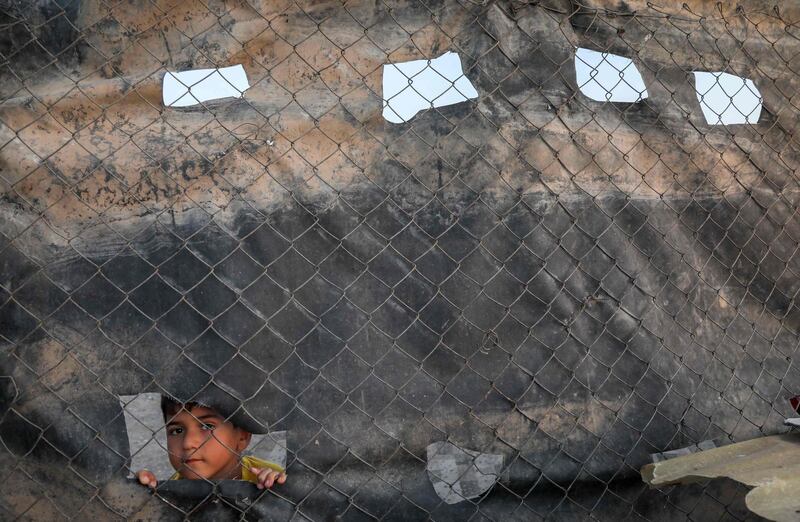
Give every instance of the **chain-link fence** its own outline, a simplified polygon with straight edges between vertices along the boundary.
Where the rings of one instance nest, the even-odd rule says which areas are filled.
[[[666,490],[647,489],[637,471],[660,453],[697,444],[708,447],[780,432],[790,396],[800,393],[800,375],[793,363],[798,341],[798,258],[796,102],[800,6],[747,1],[737,5],[699,0],[683,3],[533,1],[47,0],[28,2],[3,0],[0,30],[0,341],[1,516],[5,519],[536,520],[744,520],[746,488],[725,480]],[[254,434],[250,452],[287,467],[288,481],[265,492],[243,481],[162,480],[154,493],[131,477],[151,449],[169,474],[161,408],[156,393],[209,406]]]

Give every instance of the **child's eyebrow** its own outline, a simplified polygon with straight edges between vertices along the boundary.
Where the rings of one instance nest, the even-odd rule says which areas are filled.
[[[196,419],[201,420],[219,420],[224,418],[221,415],[209,413],[201,416],[196,417]]]

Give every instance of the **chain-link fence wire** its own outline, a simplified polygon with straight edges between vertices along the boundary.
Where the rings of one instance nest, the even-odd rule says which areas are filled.
[[[722,444],[780,432],[790,396],[800,392],[794,357],[797,344],[796,91],[797,7],[752,2],[734,6],[700,1],[661,7],[646,3],[554,2],[67,1],[3,3],[1,44],[0,181],[3,185],[0,332],[2,336],[2,508],[8,518],[194,518],[516,520],[552,519],[743,520],[745,489],[724,481],[665,491],[646,489],[637,472],[654,454],[710,440]],[[120,397],[153,392],[212,405],[252,432],[281,432],[290,480],[271,492],[200,481],[166,481],[153,496],[125,476],[134,471]],[[407,86],[429,106],[399,124],[384,120],[383,65],[438,58],[447,51],[456,52],[476,98],[457,86],[452,71],[437,71],[465,101],[447,106],[409,72]],[[176,72],[243,65],[250,86],[234,99],[198,99],[189,107],[163,106],[162,81],[171,72],[184,94],[214,74],[186,82]],[[696,92],[694,72],[728,73],[741,78],[734,92],[717,80],[729,100],[715,115],[750,118],[755,109],[733,103],[749,78],[757,88],[761,116],[749,124],[710,125],[701,110],[712,94]],[[634,102],[592,101],[575,77],[578,47],[632,59],[622,68],[608,56],[590,66],[590,78],[611,92],[623,83],[640,92]],[[597,76],[607,64],[615,67],[619,81]],[[648,93],[631,83],[636,69]]]

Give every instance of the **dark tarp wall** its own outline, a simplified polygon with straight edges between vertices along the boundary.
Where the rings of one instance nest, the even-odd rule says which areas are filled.
[[[659,7],[643,2],[496,1],[492,2],[158,1],[3,0],[0,39],[0,416],[0,506],[6,518],[250,518],[498,520],[637,518],[651,520],[745,518],[741,488],[719,482],[685,491],[649,491],[637,477],[650,454],[710,439],[723,443],[782,431],[790,396],[800,392],[800,375],[795,362],[800,316],[794,298],[800,286],[797,157],[797,4],[752,1],[729,6],[699,0]],[[127,480],[130,450],[118,396],[157,391],[212,403],[254,429],[287,430],[290,481],[262,498],[247,484],[223,483],[215,498],[208,483],[171,483],[155,497]],[[405,124],[382,119],[381,65],[457,51],[479,98],[421,113]],[[428,445],[444,441],[469,451],[503,456],[496,483],[479,497],[448,505],[437,495],[426,467]],[[650,94],[641,103],[596,103],[580,93],[575,76],[576,46],[632,57]],[[763,96],[763,109],[756,125],[711,126],[702,118],[691,71],[727,71],[753,80]],[[185,108],[164,108],[160,89],[165,72],[243,64],[251,85],[243,96]]]

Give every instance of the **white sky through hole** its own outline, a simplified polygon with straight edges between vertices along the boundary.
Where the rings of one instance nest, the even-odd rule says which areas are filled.
[[[457,53],[448,52],[432,60],[417,60],[383,65],[383,115],[386,120],[393,123],[401,123],[409,121],[417,112],[435,107],[440,107],[455,104],[478,97],[478,93],[470,81],[463,73],[460,57]]]
[[[696,94],[707,123],[714,125],[747,124],[758,124],[762,106],[762,96],[752,80],[722,72],[694,72]]]
[[[177,72],[167,72],[164,77],[163,84],[163,102],[166,107],[185,107],[216,99],[231,97],[239,98],[249,87],[248,80],[242,64],[228,67],[216,69],[200,69]]]
[[[591,99],[597,101],[626,102],[637,102],[648,97],[647,90],[641,75],[632,60],[622,56],[594,51],[584,48],[577,48],[575,59],[576,80],[582,93]]]

